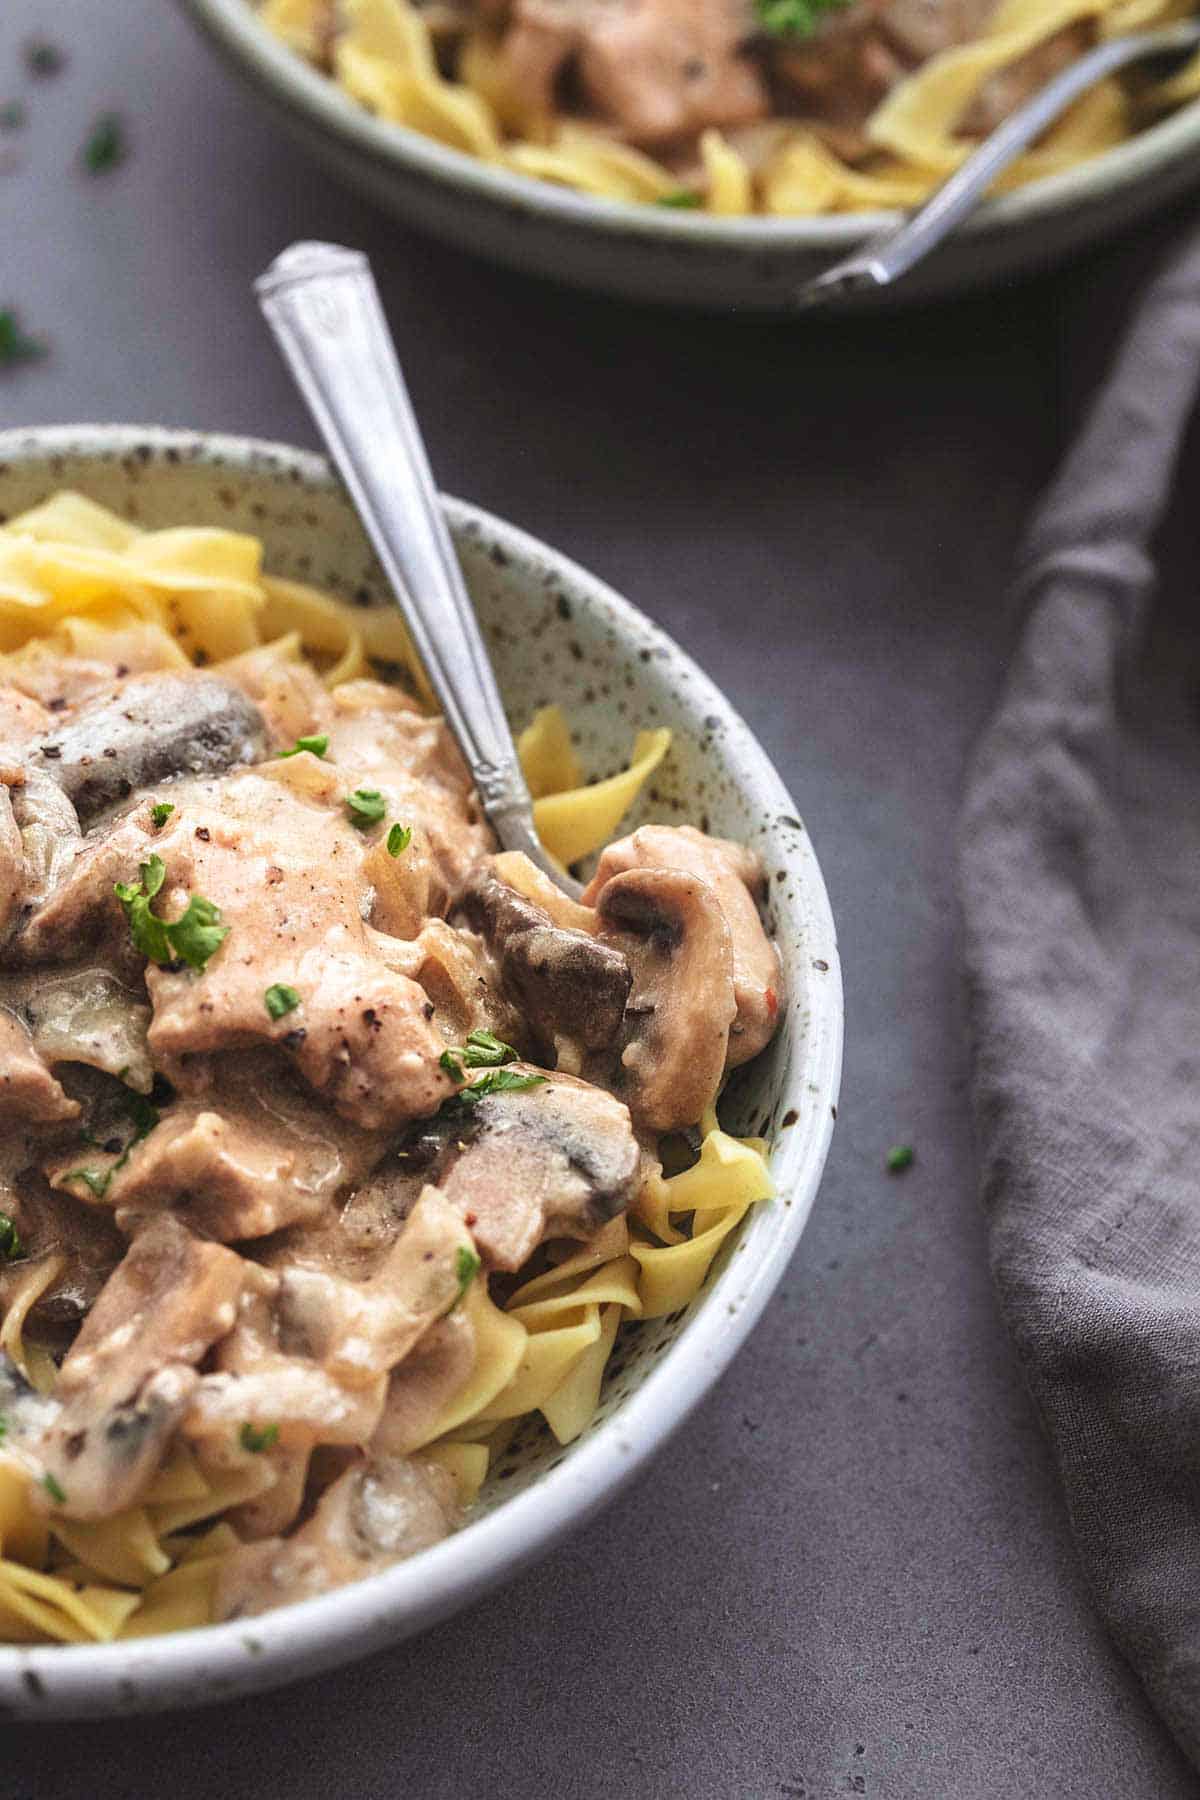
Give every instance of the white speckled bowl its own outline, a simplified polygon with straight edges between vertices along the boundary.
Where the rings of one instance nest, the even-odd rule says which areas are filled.
[[[199,1703],[308,1675],[416,1633],[510,1577],[598,1509],[658,1448],[707,1392],[748,1334],[783,1274],[815,1199],[836,1113],[842,1037],[841,985],[833,921],[817,861],[793,803],[758,744],[718,690],[668,638],[591,575],[509,525],[459,501],[448,501],[449,519],[515,725],[552,697],[567,707],[589,772],[606,773],[623,760],[638,724],[669,724],[676,738],[640,816],[703,824],[758,848],[770,873],[770,914],[785,965],[788,996],[780,1031],[766,1054],[739,1073],[721,1108],[725,1124],[768,1137],[779,1200],[758,1206],[727,1246],[706,1287],[687,1312],[621,1333],[594,1425],[566,1451],[543,1432],[524,1429],[502,1458],[467,1526],[452,1539],[377,1577],[247,1622],[105,1647],[0,1648],[0,1717],[96,1716]],[[386,592],[355,517],[323,459],[286,447],[243,439],[134,427],[78,426],[0,433],[0,520],[70,486],[147,525],[215,522],[262,536],[273,571],[319,582],[363,603]]]
[[[370,114],[263,28],[247,0],[182,0],[183,5],[258,97],[319,159],[409,223],[503,263],[591,289],[684,306],[786,312],[798,286],[900,215],[880,213],[804,218],[719,218],[699,212],[604,202],[491,166]],[[986,202],[948,243],[896,288],[856,304],[876,307],[916,301],[1029,273],[1146,216],[1200,181],[1200,106],[1197,101],[1116,148],[1077,167]]]

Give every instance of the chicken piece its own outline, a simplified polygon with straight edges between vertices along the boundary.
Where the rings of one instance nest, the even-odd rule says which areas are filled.
[[[312,1518],[289,1538],[247,1545],[221,1560],[214,1612],[217,1619],[246,1618],[286,1603],[326,1592],[410,1557],[444,1539],[459,1523],[460,1511],[452,1478],[436,1464],[404,1458],[374,1457],[350,1468],[325,1491]]]
[[[381,837],[368,858],[377,893],[373,922],[383,931],[407,937],[419,930],[418,905],[424,905],[424,915],[443,913],[472,865],[492,848],[491,835],[482,818],[471,778],[443,719],[422,714],[401,690],[370,679],[344,683],[334,690],[327,757],[341,768],[355,773],[350,786],[360,785],[379,790],[387,802],[387,818],[412,828],[413,840],[400,857],[387,859],[386,838]],[[414,890],[407,898],[398,888]]]
[[[129,678],[85,702],[39,744],[33,756],[70,799],[83,825],[131,794],[174,775],[216,773],[239,763],[256,763],[267,751],[267,737],[261,716],[238,688],[210,674],[192,671],[185,673],[163,672]]]
[[[338,1193],[364,1177],[383,1153],[385,1136],[366,1132],[333,1116],[297,1088],[292,1078],[264,1054],[223,1059],[217,1067],[214,1082],[203,1095],[179,1097],[146,1135],[111,1154],[73,1151],[52,1161],[47,1172],[54,1187],[114,1210],[119,1229],[132,1234],[145,1218],[169,1208],[199,1233],[227,1243],[260,1238],[292,1225],[320,1219]]]
[[[730,931],[736,1014],[730,1032],[726,1066],[735,1067],[757,1055],[773,1035],[778,1019],[782,978],[777,949],[764,930],[755,900],[765,889],[761,862],[749,849],[728,840],[712,838],[694,828],[649,825],[605,849],[595,874],[584,894],[585,901],[600,908],[605,884],[615,875],[634,869],[680,869],[697,877],[712,889]]]
[[[45,1124],[64,1122],[79,1116],[79,1104],[70,1099],[37,1052],[31,1035],[25,1024],[10,1012],[0,1009],[0,1117]]]
[[[352,1388],[344,1385],[294,1343],[281,1343],[279,1322],[272,1304],[254,1293],[244,1301],[234,1328],[215,1353],[216,1371],[203,1376],[195,1390],[183,1424],[183,1433],[206,1453],[227,1453],[237,1445],[242,1427],[248,1423],[277,1432],[281,1448],[308,1453],[317,1444],[360,1446],[370,1441],[381,1415],[387,1390],[386,1374]]]
[[[455,1305],[480,1263],[458,1211],[432,1186],[425,1187],[399,1235],[373,1275],[363,1283],[309,1268],[292,1266],[281,1269],[276,1312],[280,1347],[316,1360],[337,1382],[350,1387],[371,1383],[401,1362],[431,1324]]]
[[[370,1131],[433,1112],[452,1087],[438,1063],[443,1045],[426,1016],[427,998],[420,988],[385,965],[364,922],[363,835],[351,825],[344,802],[348,777],[306,754],[216,780],[176,785],[173,814],[162,830],[154,830],[148,805],[140,806],[98,842],[87,844],[59,888],[29,921],[12,948],[26,963],[50,960],[106,934],[111,955],[130,955],[129,928],[113,884],[136,879],[139,866],[152,851],[163,859],[168,876],[154,907],[162,919],[178,919],[193,893],[217,905],[229,934],[199,976],[187,969],[151,965],[145,975],[154,1014],[147,1041],[157,1064],[179,1088],[203,1090],[209,1078],[207,1058],[217,1052],[274,1044],[340,1114]],[[264,995],[277,983],[296,990],[301,1004],[276,1018],[268,1011]]]
[[[232,1330],[244,1288],[269,1291],[275,1278],[227,1250],[196,1238],[177,1221],[165,1215],[143,1230],[96,1300],[61,1368],[55,1392],[63,1410],[35,1446],[47,1479],[39,1490],[43,1504],[77,1520],[107,1517],[134,1503],[160,1465],[199,1379],[195,1366],[212,1344]]]
[[[546,911],[482,869],[473,875],[458,900],[466,920],[482,934],[498,966],[501,982],[526,1028],[526,1038],[539,1060],[556,1061],[559,1040],[568,1039],[586,1051],[597,1051],[612,1041],[619,1030],[632,979],[629,966],[620,951],[585,932],[555,925]]]
[[[500,47],[497,81],[518,111],[547,118],[555,109],[555,92],[570,67],[576,79],[585,109],[632,143],[651,147],[695,135],[709,127],[728,128],[762,117],[768,110],[768,95],[760,70],[745,52],[755,28],[755,15],[747,0],[515,0],[510,24]]]
[[[626,1106],[602,1090],[567,1075],[545,1076],[521,1064],[510,1064],[509,1074],[537,1076],[539,1084],[522,1091],[500,1091],[450,1111],[402,1139],[395,1166],[384,1164],[369,1185],[377,1190],[393,1183],[393,1206],[402,1214],[408,1207],[404,1186],[416,1179],[434,1182],[463,1217],[487,1266],[515,1272],[545,1237],[586,1238],[629,1205],[637,1188],[640,1155]]]
[[[616,1068],[606,1068],[609,1080],[627,1099],[635,1124],[659,1133],[693,1126],[716,1097],[727,1060],[730,1028],[737,1013],[730,930],[712,887],[698,877],[680,869],[639,868],[607,878],[600,891],[598,909],[604,930],[626,955],[634,974]]]

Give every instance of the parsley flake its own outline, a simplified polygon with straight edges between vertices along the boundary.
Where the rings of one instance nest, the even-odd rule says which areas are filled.
[[[183,914],[177,921],[165,921],[153,912],[150,903],[162,888],[166,874],[164,862],[155,853],[139,869],[139,881],[135,883],[115,883],[114,892],[126,910],[134,947],[149,960],[163,966],[180,961],[200,973],[229,933],[229,927],[222,924],[220,910],[215,904],[198,895],[190,896]]]
[[[44,39],[32,39],[25,45],[24,58],[27,68],[32,75],[39,78],[50,78],[61,72],[66,60],[65,54],[56,44]]]
[[[253,1454],[261,1454],[275,1445],[279,1436],[279,1424],[272,1423],[260,1428],[248,1421],[242,1424],[239,1434],[239,1441],[243,1449]]]
[[[363,830],[378,822],[384,817],[386,810],[386,803],[382,794],[377,790],[360,787],[346,797],[345,803],[350,813],[351,821],[358,829]]]
[[[703,196],[695,190],[681,188],[659,196],[655,204],[661,207],[677,210],[694,210],[703,207]]]
[[[7,1214],[0,1212],[0,1256],[9,1261],[15,1261],[24,1256],[25,1252],[14,1220]]]
[[[440,1066],[457,1081],[464,1080],[464,1069],[489,1068],[493,1069],[517,1059],[517,1051],[488,1030],[473,1030],[463,1046],[449,1048],[442,1053],[439,1059]]]
[[[459,1245],[456,1251],[455,1262],[455,1272],[458,1283],[458,1293],[451,1309],[459,1304],[465,1295],[468,1288],[481,1268],[481,1259],[474,1250],[464,1245]]]
[[[539,1074],[524,1074],[505,1068],[492,1067],[445,1101],[440,1109],[443,1113],[456,1111],[476,1105],[481,1100],[497,1093],[525,1091],[546,1083],[546,1076]]]
[[[6,132],[20,130],[26,125],[27,117],[25,106],[20,100],[14,100],[0,105],[0,129]]]
[[[51,1472],[47,1471],[42,1477],[41,1484],[53,1500],[60,1505],[66,1502],[67,1496],[65,1491],[57,1479]]]
[[[293,747],[280,753],[279,758],[281,760],[293,757],[304,752],[308,752],[319,758],[323,758],[327,752],[329,741],[327,733],[298,737]]]
[[[83,1167],[70,1171],[60,1179],[66,1181],[81,1181],[98,1200],[105,1197],[115,1175],[126,1166],[135,1147],[159,1124],[161,1115],[151,1099],[135,1090],[127,1089],[123,1108],[135,1129],[115,1161],[105,1170]],[[95,1145],[96,1140],[85,1134],[84,1142]]]
[[[390,828],[386,841],[386,847],[389,854],[394,858],[402,854],[410,845],[413,833],[411,826],[394,823]]]
[[[124,161],[127,152],[123,124],[116,114],[104,114],[96,121],[83,147],[81,154],[84,166],[92,174],[106,173]]]
[[[276,983],[267,988],[264,995],[265,1007],[272,1020],[278,1020],[293,1011],[300,1005],[301,997],[295,988],[283,983]]]
[[[152,819],[155,827],[160,829],[175,809],[174,804],[166,802],[157,802],[152,809]]]
[[[885,1159],[885,1165],[888,1171],[894,1174],[902,1172],[911,1167],[915,1159],[915,1150],[910,1144],[892,1146],[887,1153]]]
[[[24,333],[18,324],[17,315],[11,310],[0,310],[0,367],[36,359],[46,354],[46,347],[43,342]]]
[[[842,9],[850,0],[754,0],[759,22],[765,31],[776,37],[809,38],[816,32],[823,14]]]
[[[2,1415],[0,1415],[0,1444],[2,1444],[7,1434],[7,1419]]]

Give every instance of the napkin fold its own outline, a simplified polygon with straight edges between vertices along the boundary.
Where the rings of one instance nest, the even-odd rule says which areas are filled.
[[[965,963],[991,1260],[1001,1304],[1057,1459],[1080,1556],[1102,1613],[1186,1753],[1200,1766],[1200,726],[1167,739],[1126,703],[1129,669],[1141,646],[1154,587],[1153,547],[1200,382],[1200,233],[1179,248],[1144,297],[1110,377],[1033,525],[1018,582],[1027,622],[1000,706],[980,745],[968,783],[959,844]]]

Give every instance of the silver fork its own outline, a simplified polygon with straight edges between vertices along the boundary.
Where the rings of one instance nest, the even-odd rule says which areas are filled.
[[[574,899],[583,889],[548,856],[535,831],[532,806],[486,648],[444,520],[424,444],[366,256],[331,243],[301,242],[282,252],[254,285],[263,312],[350,494],[402,611],[434,693],[468,765],[488,820],[503,848],[522,851]]]
[[[1074,62],[1001,123],[945,182],[898,226],[889,227],[798,290],[793,304],[805,310],[891,286],[923,259],[973,210],[999,175],[1083,93],[1105,77],[1130,64],[1147,60],[1161,63],[1153,78],[1166,79],[1200,47],[1200,20],[1191,19],[1157,31],[1122,36],[1103,43]]]

